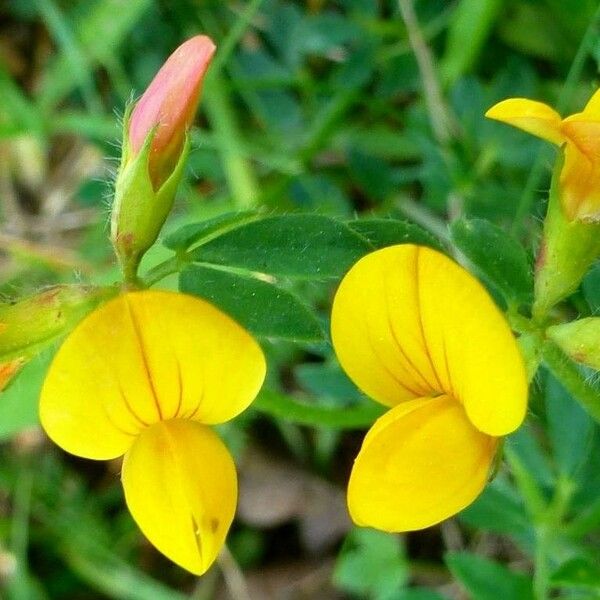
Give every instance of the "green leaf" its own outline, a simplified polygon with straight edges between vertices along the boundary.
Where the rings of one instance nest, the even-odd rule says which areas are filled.
[[[334,581],[337,586],[347,592],[371,599],[384,600],[391,600],[397,597],[399,589],[406,584],[408,577],[408,566],[400,538],[394,535],[370,529],[354,528],[348,536],[334,571]]]
[[[38,404],[41,388],[49,365],[56,349],[52,348],[33,358],[25,365],[5,390],[0,393],[0,441],[6,440],[24,430],[38,425]]]
[[[395,597],[394,595],[394,600],[446,600],[446,597],[431,589],[418,587],[419,588],[411,588],[400,591]]]
[[[584,558],[578,557],[570,560],[560,566],[551,576],[550,580],[552,587],[565,587],[599,591],[600,587],[600,566]]]
[[[483,492],[474,503],[460,513],[460,520],[472,527],[504,534],[518,536],[529,535],[531,528],[525,509],[516,492],[498,476]]]
[[[207,220],[196,223],[187,224],[172,232],[165,237],[162,241],[166,247],[175,251],[181,251],[189,249],[192,245],[205,242],[243,224],[258,218],[258,214],[254,211],[237,211],[223,214]]]
[[[2,99],[2,110],[0,113],[0,138],[23,134],[25,132],[30,133],[40,133],[43,129],[44,125],[43,118],[34,104],[29,100],[4,67],[0,63],[0,96]]]
[[[281,420],[301,425],[316,427],[327,427],[335,429],[365,429],[371,426],[378,417],[382,415],[384,411],[383,407],[374,403],[365,404],[349,407],[336,408],[301,402],[289,396],[269,390],[263,390],[251,406],[255,409]]]
[[[575,363],[567,356],[553,343],[549,341],[542,346],[542,354],[544,363],[555,378],[559,381],[564,388],[586,411],[596,422],[600,423],[600,386],[596,383],[585,373],[584,369]]]
[[[205,263],[214,263],[273,275],[300,278],[325,278],[341,276],[361,257],[372,249],[368,242],[341,223],[325,216],[316,215],[291,214],[270,217],[246,223],[211,240],[194,250],[191,254],[195,260]]]
[[[446,553],[445,560],[451,572],[464,586],[469,593],[472,600],[497,600],[503,598],[514,600],[534,600],[531,578],[523,574],[516,573],[497,563],[468,552]]]
[[[454,222],[450,228],[452,239],[459,250],[463,252],[484,277],[501,291],[507,302],[527,303],[531,301],[533,289],[533,282],[530,264],[526,253],[522,246],[502,229],[485,220],[479,219],[466,220],[462,219]]]
[[[363,219],[352,221],[346,223],[348,227],[365,238],[376,248],[381,248],[398,244],[415,244],[428,246],[437,250],[444,251],[443,247],[439,240],[431,234],[419,226],[406,221],[391,219],[373,218],[375,219]]]
[[[553,450],[554,458],[559,471],[566,476],[571,477],[576,473],[586,460],[591,449],[593,430],[593,421],[585,411],[571,397],[560,383],[548,373],[546,380],[546,413],[548,424],[548,431]]]
[[[336,401],[337,404],[344,405],[361,400],[362,394],[337,363],[317,363],[311,362],[302,364],[294,368],[294,374],[301,387],[309,392],[314,396],[320,398],[325,398]]]
[[[207,265],[190,265],[180,274],[180,291],[204,298],[217,306],[258,337],[281,339],[298,342],[318,342],[324,340],[323,332],[316,318],[309,308],[291,293],[263,280],[246,275],[226,271]]]
[[[537,482],[538,486],[550,488],[554,485],[554,474],[547,454],[543,449],[535,430],[532,426],[530,421],[527,421],[508,437],[506,443],[514,452],[531,477]]]
[[[582,289],[584,297],[589,306],[591,314],[596,315],[600,313],[600,264],[596,262],[590,269],[582,281]]]
[[[477,59],[484,43],[494,24],[502,6],[502,0],[460,0],[452,16],[446,39],[446,49],[440,67],[440,72],[445,83],[450,85],[456,81],[460,76],[469,71]]]

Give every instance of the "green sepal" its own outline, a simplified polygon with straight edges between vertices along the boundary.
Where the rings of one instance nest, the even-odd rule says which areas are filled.
[[[127,147],[128,142],[124,140],[123,161],[116,181],[111,223],[111,238],[125,277],[127,281],[135,280],[139,264],[146,251],[154,244],[173,205],[177,189],[183,175],[190,148],[190,140],[187,134],[177,163],[171,174],[158,190],[154,190],[148,169],[152,142],[156,129],[155,127],[148,135],[138,155],[127,161],[130,151]]]
[[[567,218],[561,205],[559,186],[559,179],[563,164],[562,153],[555,166],[552,179],[547,214],[545,219],[542,243],[537,258],[534,292],[533,316],[540,320],[544,319],[552,307],[575,291],[591,265],[600,254],[600,223],[589,223],[575,220],[571,221]]]
[[[551,339],[563,352],[576,362],[584,364],[597,370],[600,370],[600,317],[590,317],[549,327],[546,331],[547,337]]]

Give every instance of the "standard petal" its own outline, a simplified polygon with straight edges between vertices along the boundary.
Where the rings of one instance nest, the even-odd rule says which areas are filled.
[[[482,432],[495,436],[506,435],[519,427],[525,416],[527,404],[528,386],[524,362],[515,339],[504,317],[480,282],[467,271],[445,256],[431,249],[423,247],[418,252],[416,274],[420,287],[419,315],[415,317],[421,321],[435,367],[449,386],[441,390],[451,395],[462,403],[471,422]]]
[[[404,245],[378,251],[361,258],[344,277],[335,295],[331,317],[331,332],[333,344],[340,364],[355,383],[367,394],[382,404],[393,406],[402,401],[428,395],[442,389],[438,373],[434,370],[418,316],[419,301],[415,269],[416,246]]]
[[[560,146],[565,140],[560,128],[561,122],[561,116],[549,106],[540,102],[522,98],[512,98],[497,103],[486,112],[485,116],[511,125]]]
[[[504,318],[480,283],[464,269],[440,253],[425,247],[399,245],[382,249],[363,257],[344,278],[334,300],[332,315],[332,337],[335,350],[342,367],[363,391],[381,403],[393,406],[406,399],[446,393],[463,403],[467,413],[476,427],[491,435],[503,435],[516,429],[524,418],[527,394],[527,382],[523,362],[515,340]]]
[[[391,409],[375,423],[365,439],[352,471],[348,488],[348,504],[351,517],[359,525],[395,532],[412,531],[431,526],[457,513],[475,500],[486,484],[497,444],[497,438],[481,433],[471,423],[460,404],[448,396],[413,400]]]
[[[265,361],[259,346],[248,333],[228,317],[206,302],[186,295],[159,291],[145,291],[125,294],[107,303],[90,315],[71,333],[58,352],[47,375],[40,400],[40,419],[47,433],[56,443],[71,453],[88,458],[107,459],[123,454],[136,434],[149,424],[178,416],[192,418],[210,423],[222,422],[238,414],[253,400],[264,379]]]
[[[122,478],[127,505],[134,519],[144,534],[155,547],[175,563],[197,575],[203,574],[214,561],[223,545],[235,512],[237,496],[237,481],[234,463],[227,449],[218,437],[209,427],[193,421],[178,419],[155,424],[142,432],[124,457]]]
[[[593,120],[600,121],[600,88],[592,96],[586,105],[583,113],[588,120]]]
[[[600,217],[600,163],[597,159],[591,160],[569,141],[565,147],[564,164],[560,176],[560,184],[561,204],[569,220],[598,221]]]
[[[161,418],[191,418],[207,424],[221,423],[232,418],[247,408],[260,390],[266,373],[266,363],[261,348],[251,335],[233,320],[208,302],[185,294],[153,291],[128,294],[132,317],[138,324],[139,338],[161,408]]]

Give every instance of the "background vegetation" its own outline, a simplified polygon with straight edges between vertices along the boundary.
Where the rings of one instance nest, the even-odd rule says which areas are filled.
[[[504,269],[489,258],[497,248],[523,243],[522,263],[529,266],[538,240],[553,154],[542,142],[482,117],[488,107],[506,97],[530,97],[550,103],[566,114],[580,110],[597,86],[600,55],[597,2],[593,0],[386,0],[251,0],[244,2],[201,0],[1,0],[0,5],[0,203],[1,293],[9,299],[54,282],[112,282],[119,278],[106,232],[111,175],[120,153],[118,117],[133,94],[140,94],[167,55],[185,38],[202,31],[215,38],[220,49],[204,91],[186,183],[165,231],[168,245],[183,244],[180,226],[258,207],[272,217],[284,212],[308,212],[350,220],[355,216],[412,221],[423,229],[370,222],[379,244],[423,237],[431,244],[460,245],[466,219],[486,219],[498,228],[476,221],[489,254],[480,261],[480,275],[496,296],[502,297]],[[118,465],[84,461],[65,455],[46,440],[36,425],[37,394],[52,351],[29,364],[13,385],[0,394],[0,581],[2,597],[20,600],[110,598],[129,600],[339,598],[390,600],[600,598],[600,428],[545,370],[533,382],[530,419],[505,445],[512,476],[503,466],[480,499],[457,518],[429,530],[399,537],[351,527],[345,513],[344,486],[364,431],[377,412],[341,373],[328,343],[323,340],[337,257],[312,253],[305,228],[286,230],[286,243],[307,246],[305,259],[325,268],[309,277],[280,277],[267,281],[289,296],[288,317],[283,325],[242,304],[230,281],[215,276],[210,290],[226,308],[248,314],[270,357],[269,394],[222,431],[238,460],[242,488],[238,516],[229,537],[229,553],[200,581],[170,564],[146,543],[123,506]],[[588,316],[600,309],[600,270],[594,268],[565,310]],[[142,270],[146,272],[171,254],[160,244],[146,258]],[[204,256],[215,263],[235,252],[225,242]],[[218,219],[192,231],[196,240],[224,226]],[[275,256],[282,242],[274,237],[264,245],[265,256]],[[177,288],[177,278],[171,275],[159,285]]]

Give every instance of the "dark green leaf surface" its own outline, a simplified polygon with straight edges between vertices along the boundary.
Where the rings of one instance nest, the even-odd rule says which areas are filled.
[[[469,593],[469,597],[473,600],[497,600],[501,598],[515,600],[534,600],[531,579],[525,575],[514,572],[497,563],[468,552],[459,553],[448,553],[445,558],[447,564],[452,573],[463,585]]]
[[[594,590],[597,592],[600,588],[600,565],[583,558],[573,558],[562,565],[551,575],[551,583],[556,587],[567,587],[581,589]],[[597,595],[592,596],[597,598]]]
[[[346,224],[354,231],[366,238],[376,249],[398,244],[415,244],[428,246],[438,250],[443,251],[443,247],[439,240],[427,231],[419,226],[409,222],[400,220],[375,218],[373,219],[361,219],[347,222]]]
[[[236,227],[259,217],[255,211],[237,211],[223,214],[211,219],[195,223],[187,224],[169,234],[163,239],[163,243],[166,247],[176,251],[182,250],[186,250],[195,244],[200,243]]]
[[[574,476],[583,464],[589,454],[592,447],[593,421],[581,406],[574,401],[564,388],[555,378],[548,374],[546,381],[546,413],[548,424],[548,431],[553,450],[554,460],[560,473],[569,477]]]
[[[463,252],[484,277],[501,291],[508,302],[526,303],[531,300],[533,285],[531,269],[525,250],[511,237],[503,230],[490,222],[480,219],[469,220],[463,219],[454,222],[450,228],[452,239],[459,250]]]
[[[297,298],[289,292],[263,280],[202,265],[191,265],[182,272],[180,278],[180,291],[204,298],[220,308],[256,336],[303,342],[317,342],[323,340],[323,333],[313,313]]]
[[[406,583],[408,578],[408,566],[399,538],[376,530],[355,528],[347,538],[334,572],[334,579],[339,587],[353,594],[359,594],[359,597],[391,600]]]
[[[212,263],[280,276],[300,278],[325,278],[341,276],[362,256],[373,249],[368,242],[341,223],[325,216],[315,215],[292,214],[283,216],[274,216],[244,224],[215,238],[193,251],[193,259],[205,263]]]

